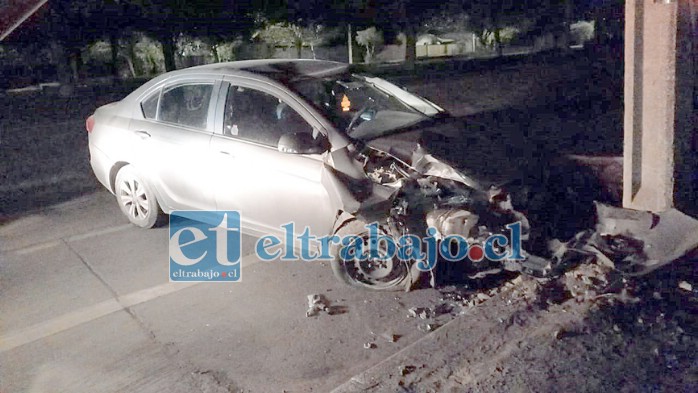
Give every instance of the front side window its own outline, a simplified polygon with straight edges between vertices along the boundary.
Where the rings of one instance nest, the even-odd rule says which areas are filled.
[[[211,99],[211,95],[213,90],[213,84],[187,84],[166,88],[162,92],[159,104],[158,120],[190,127],[202,129],[207,129],[208,111]]]
[[[276,147],[281,136],[286,133],[313,133],[313,128],[296,111],[283,101],[273,95],[260,91],[237,86],[230,86],[226,101],[224,120],[224,134],[233,137],[266,145]]]

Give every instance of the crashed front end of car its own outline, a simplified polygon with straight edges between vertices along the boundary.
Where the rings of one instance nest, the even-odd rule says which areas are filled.
[[[349,222],[378,223],[386,235],[396,239],[411,233],[420,237],[431,236],[440,242],[456,236],[466,240],[469,247],[483,249],[488,239],[495,235],[507,236],[508,241],[495,244],[497,256],[508,256],[495,262],[484,258],[474,258],[471,254],[463,260],[471,263],[470,270],[495,273],[504,270],[522,270],[522,264],[529,254],[525,251],[511,249],[512,245],[519,246],[509,237],[511,224],[518,223],[519,236],[517,240],[524,243],[530,239],[530,224],[525,214],[514,207],[511,196],[503,187],[493,186],[485,188],[475,180],[418,148],[413,152],[411,163],[403,161],[390,154],[366,145],[362,151],[354,152],[355,162],[359,162],[367,181],[347,184],[345,191],[353,197],[345,199],[344,212],[337,227],[341,228]],[[428,273],[432,284],[434,280],[433,269],[416,268],[419,261],[392,261],[387,264],[406,273],[405,281],[394,280],[394,275],[386,270],[386,261],[376,260],[360,261],[340,261],[345,272],[344,281],[353,284],[346,276],[346,270],[353,270],[354,275],[350,277],[366,287],[384,289],[384,278],[391,278],[391,283],[403,285],[408,289],[418,282],[424,273]],[[383,275],[371,276],[376,268],[382,268]],[[409,266],[397,266],[404,262]]]
[[[496,256],[512,254],[513,258],[481,258],[470,253],[469,258],[475,268],[491,271],[493,266],[522,271],[521,264],[528,254],[518,248],[531,237],[531,224],[506,189],[513,179],[522,178],[515,173],[531,164],[531,155],[523,147],[524,143],[506,143],[507,135],[493,135],[487,127],[452,117],[439,107],[425,99],[414,95],[382,79],[352,74],[344,74],[304,80],[293,84],[294,90],[311,103],[341,132],[329,135],[332,148],[327,155],[322,180],[333,205],[340,212],[332,235],[360,237],[368,248],[380,246],[370,242],[365,225],[377,222],[382,234],[398,240],[406,235],[436,238],[443,249],[443,242],[457,236],[477,251],[487,246],[497,248]],[[336,276],[351,285],[376,289],[387,289],[404,285],[408,288],[418,281],[425,269],[418,262],[383,258],[342,258],[336,256],[332,266]],[[517,241],[500,241],[493,245],[485,243],[494,236],[507,234],[513,223],[518,223]]]

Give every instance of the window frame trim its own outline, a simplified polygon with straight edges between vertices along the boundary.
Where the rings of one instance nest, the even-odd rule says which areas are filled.
[[[329,138],[328,131],[321,120],[317,119],[319,115],[305,105],[302,101],[286,88],[262,80],[241,76],[234,76],[226,75],[223,79],[221,86],[219,101],[219,110],[216,114],[217,123],[214,131],[214,135],[230,140],[249,143],[270,148],[277,149],[277,146],[272,146],[262,143],[229,136],[224,133],[224,118],[225,104],[227,100],[229,91],[231,86],[238,86],[262,92],[271,95],[284,102],[294,110],[311,126],[313,130],[316,130],[326,138]]]
[[[220,92],[223,77],[218,75],[188,75],[182,77],[167,79],[158,83],[146,92],[140,95],[137,102],[137,111],[140,115],[143,121],[150,122],[171,127],[176,127],[188,130],[213,134],[215,129],[215,123],[217,119],[217,114],[216,109],[217,105],[216,100]],[[160,112],[160,104],[164,89],[181,85],[186,85],[189,84],[211,84],[213,87],[210,98],[207,116],[207,124],[205,128],[194,127],[176,123],[159,120]],[[142,107],[142,103],[146,100],[152,97],[156,90],[158,93],[158,106],[156,112],[156,118],[152,119],[145,117]]]

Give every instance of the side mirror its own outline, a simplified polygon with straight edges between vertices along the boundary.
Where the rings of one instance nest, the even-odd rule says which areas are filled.
[[[325,152],[328,148],[329,144],[325,136],[319,134],[317,138],[313,138],[311,134],[303,132],[304,133],[289,133],[281,135],[281,136],[278,142],[278,151],[291,154],[319,154]]]

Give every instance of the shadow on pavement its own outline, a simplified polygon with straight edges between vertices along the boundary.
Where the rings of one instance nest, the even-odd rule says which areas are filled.
[[[76,181],[57,182],[54,184],[50,184],[9,192],[0,192],[0,226],[19,218],[24,215],[57,204],[71,200],[103,189],[103,186],[92,176]]]

